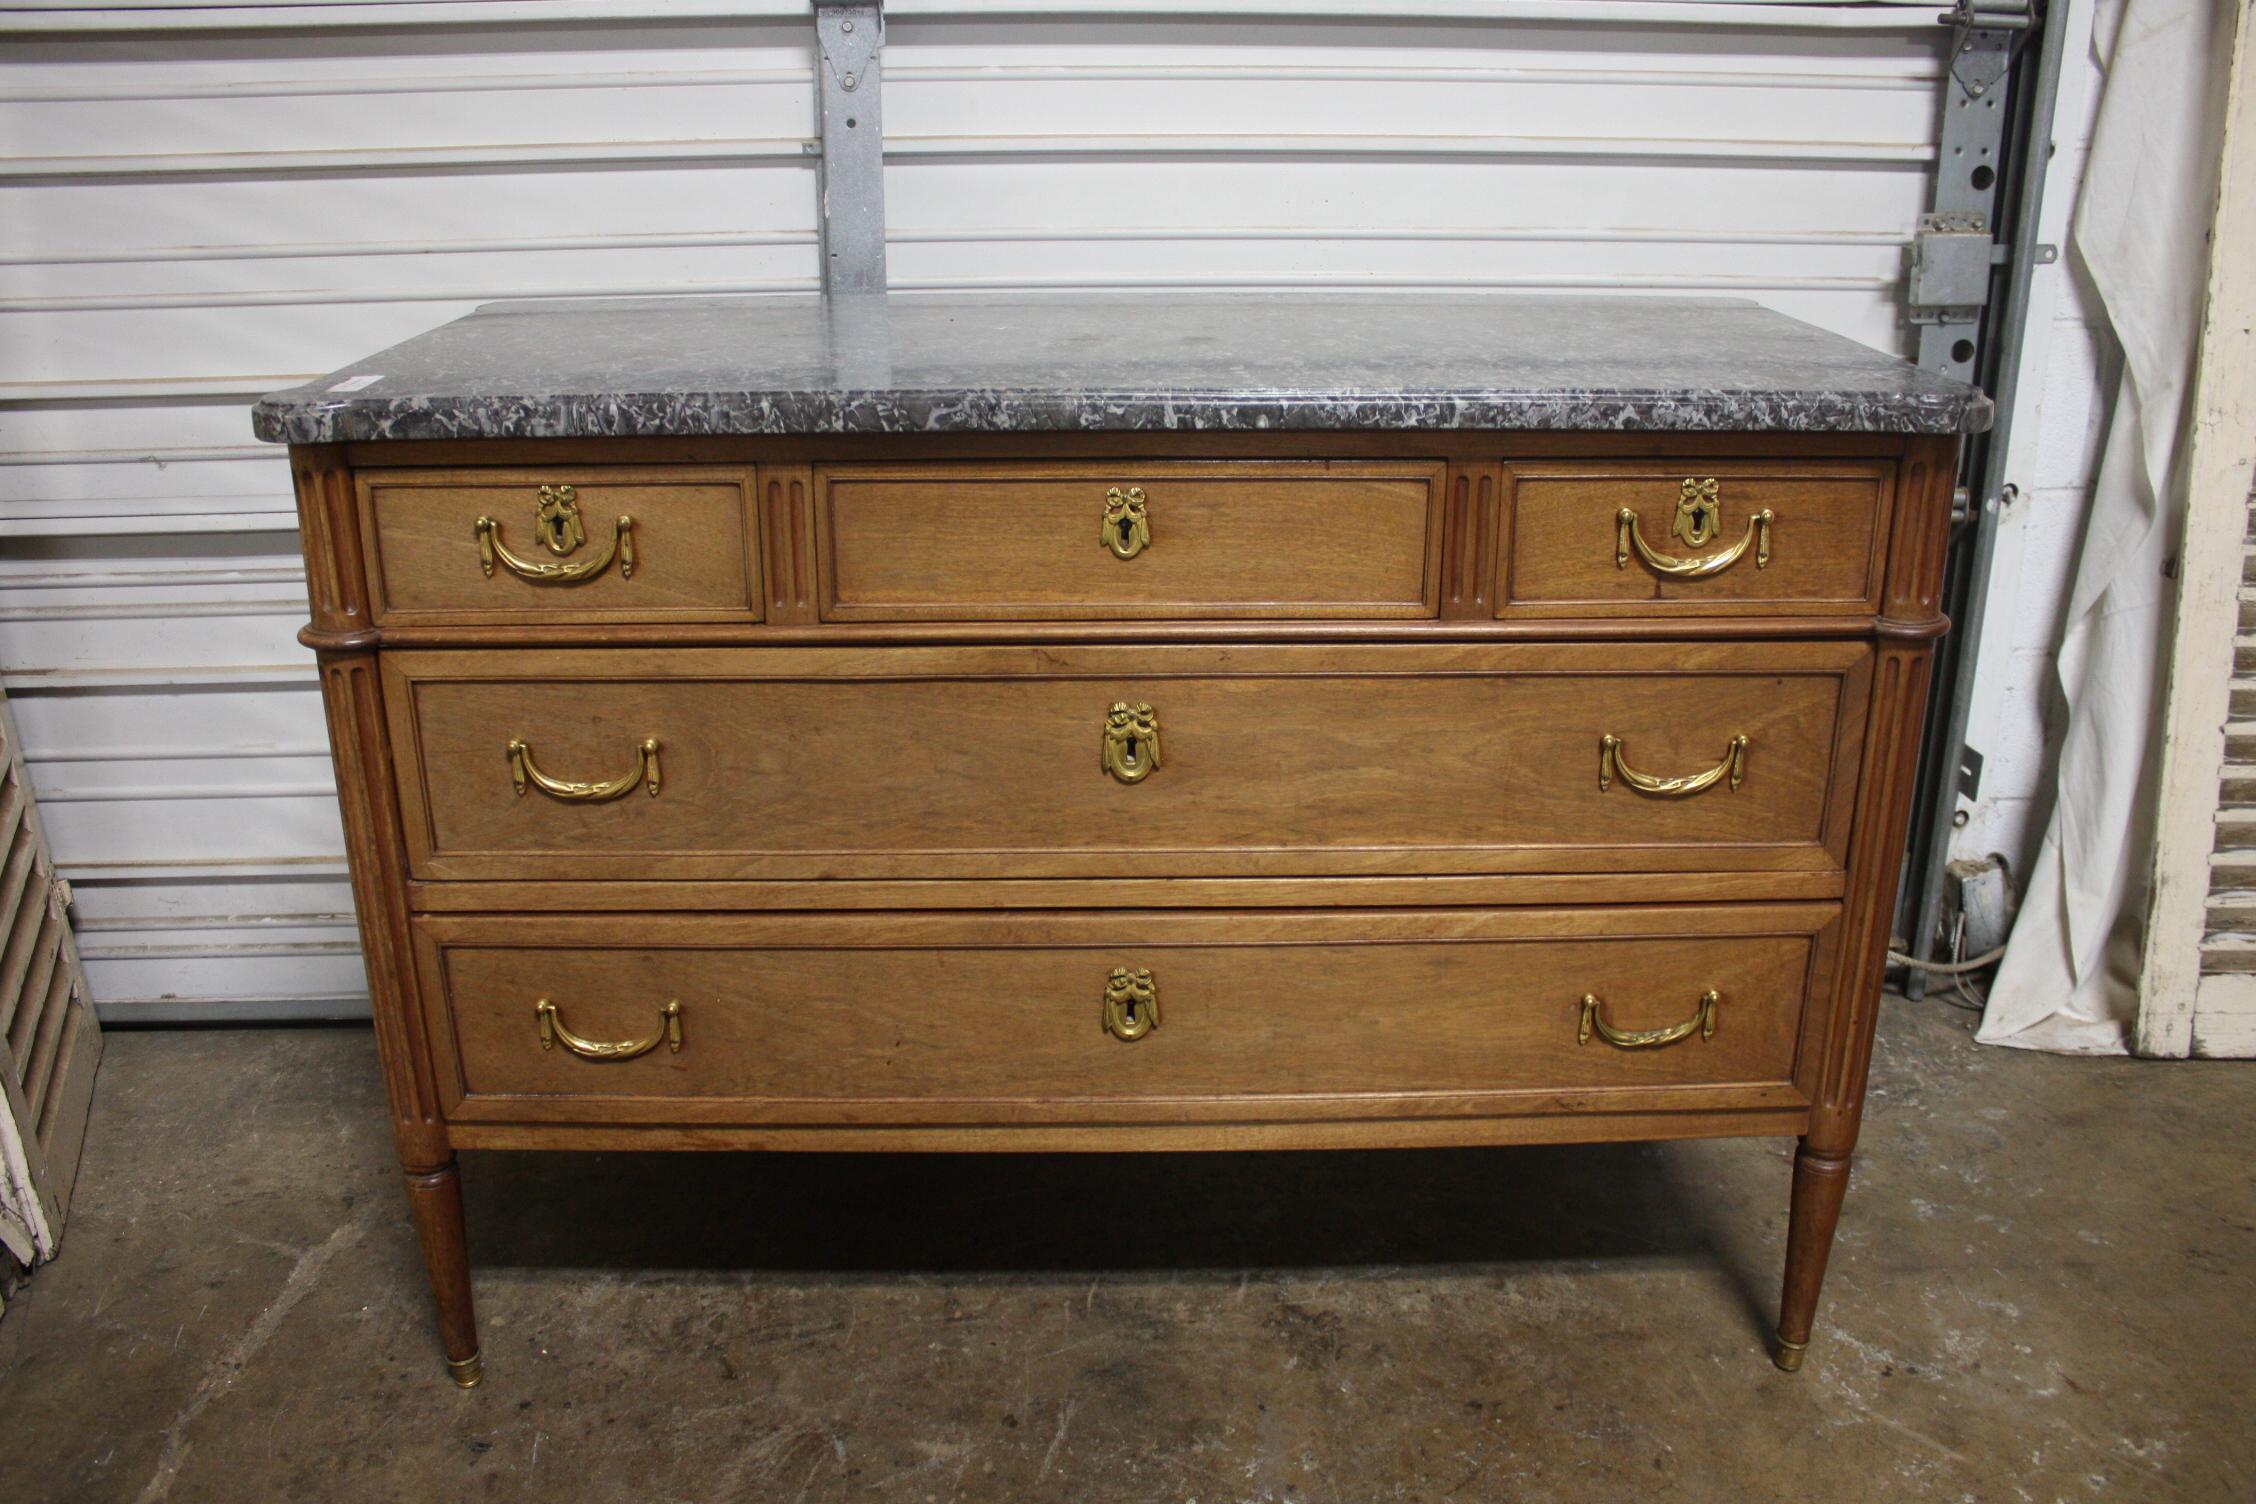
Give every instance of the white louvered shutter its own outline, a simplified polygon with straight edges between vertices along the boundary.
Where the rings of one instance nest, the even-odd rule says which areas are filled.
[[[56,1252],[77,1169],[102,1044],[70,926],[70,888],[55,874],[18,748],[16,730],[5,696],[0,694],[0,741],[4,741],[4,767],[0,767],[0,1245],[22,1266],[45,1261]]]

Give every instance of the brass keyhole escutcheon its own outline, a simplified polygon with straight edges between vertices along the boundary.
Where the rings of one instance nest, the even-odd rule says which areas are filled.
[[[1103,771],[1122,783],[1131,784],[1141,782],[1160,767],[1162,759],[1160,733],[1154,708],[1148,703],[1115,702],[1108,710],[1102,733],[1101,766]]]
[[[586,542],[586,534],[577,502],[576,487],[569,485],[543,485],[538,489],[535,528],[536,536],[551,553],[560,557],[568,556]]]
[[[1103,997],[1102,1020],[1104,1032],[1123,1042],[1135,1042],[1159,1026],[1160,1016],[1155,984],[1150,970],[1116,967],[1111,971]]]
[[[1146,491],[1141,487],[1114,488],[1107,490],[1100,532],[1100,542],[1121,560],[1133,559],[1152,543]]]
[[[1704,547],[1717,536],[1721,525],[1720,483],[1716,478],[1699,479],[1687,478],[1683,481],[1672,530],[1673,535],[1690,548]]]

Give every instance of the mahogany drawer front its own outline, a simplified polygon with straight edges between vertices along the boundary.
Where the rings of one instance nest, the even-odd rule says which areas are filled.
[[[1610,1094],[1613,1107],[1723,1105],[1732,1093],[1787,1098],[1830,903],[1673,909],[1057,915],[644,916],[603,919],[429,915],[417,922],[417,956],[454,1119],[491,1121],[968,1122],[1314,1118],[1575,1110],[1570,1093]]]
[[[815,481],[824,619],[835,621],[1300,618],[1419,618],[1437,616],[1443,466],[1438,462],[1344,460],[1075,462],[833,465],[817,468]]]
[[[1409,873],[1836,870],[1843,855],[1871,653],[1862,643],[1788,642],[1765,644],[578,650],[386,653],[384,674],[413,875],[429,878],[745,878],[1268,876]]]
[[[1784,612],[1860,613],[1877,609],[1895,476],[1894,462],[1693,460],[1684,462],[1543,461],[1506,465],[1497,599],[1499,616],[1709,615]]]
[[[580,621],[758,621],[761,617],[761,571],[753,471],[746,467],[561,466],[542,470],[366,470],[357,474],[372,607],[378,622],[397,624],[547,624]]]

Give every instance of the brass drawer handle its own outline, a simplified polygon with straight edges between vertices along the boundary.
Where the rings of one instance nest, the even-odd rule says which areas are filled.
[[[1121,560],[1132,559],[1152,543],[1146,492],[1142,487],[1114,488],[1107,490],[1103,518],[1100,525],[1100,542]]]
[[[617,557],[621,578],[631,578],[636,564],[630,515],[621,515],[615,522],[612,537],[599,554],[577,561],[549,563],[527,560],[511,552],[500,538],[500,524],[490,516],[479,516],[473,525],[484,575],[492,578],[497,562],[517,576],[539,583],[574,584],[596,577]],[[585,544],[586,534],[573,485],[539,487],[534,530],[540,542],[562,561]]]
[[[1600,1015],[1601,999],[1586,993],[1582,999],[1578,1044],[1587,1045],[1594,1030],[1608,1045],[1623,1049],[1658,1048],[1689,1038],[1696,1030],[1704,1042],[1713,1038],[1720,999],[1718,991],[1709,990],[1701,997],[1694,1016],[1679,1024],[1654,1030],[1628,1031],[1614,1029]]]
[[[1696,773],[1672,777],[1645,774],[1630,768],[1622,758],[1622,738],[1608,734],[1602,736],[1599,784],[1602,792],[1609,790],[1616,775],[1629,787],[1643,793],[1665,797],[1686,797],[1703,792],[1728,776],[1730,790],[1739,790],[1745,775],[1745,758],[1750,739],[1743,734],[1733,738],[1723,759],[1713,767]]]
[[[1104,1032],[1123,1042],[1135,1042],[1160,1025],[1160,1015],[1155,983],[1150,970],[1116,967],[1111,971],[1103,997],[1102,1020]]]
[[[625,775],[603,782],[581,782],[559,779],[540,771],[533,761],[532,749],[523,739],[513,739],[507,744],[515,793],[522,798],[531,786],[556,799],[579,802],[603,802],[621,798],[640,784],[646,784],[650,797],[659,795],[661,784],[658,741],[654,738],[639,743],[636,767]]]
[[[1154,708],[1146,703],[1115,702],[1108,710],[1102,733],[1101,769],[1122,783],[1133,784],[1140,782],[1161,766],[1161,741]]]
[[[558,1006],[543,997],[536,1004],[541,1049],[548,1050],[560,1042],[568,1052],[590,1060],[607,1061],[629,1060],[650,1052],[663,1040],[677,1054],[682,1050],[681,1006],[677,1000],[670,1001],[661,1008],[661,1025],[646,1038],[623,1041],[599,1041],[587,1039],[571,1031],[562,1021]]]
[[[1738,542],[1718,552],[1698,557],[1678,557],[1658,552],[1645,542],[1638,529],[1638,512],[1625,506],[1617,512],[1617,568],[1625,568],[1633,550],[1655,573],[1674,578],[1704,578],[1721,572],[1737,562],[1753,543],[1757,569],[1767,568],[1771,555],[1771,528],[1776,516],[1768,507],[1755,512],[1749,519],[1747,529]],[[1722,517],[1718,479],[1684,479],[1671,530],[1673,535],[1695,549],[1707,545],[1721,530]]]

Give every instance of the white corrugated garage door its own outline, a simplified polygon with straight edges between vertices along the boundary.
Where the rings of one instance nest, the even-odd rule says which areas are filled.
[[[0,5],[0,655],[59,863],[77,891],[88,974],[106,1017],[263,1017],[361,1012],[365,1005],[312,660],[293,640],[305,609],[285,464],[248,438],[249,401],[501,297],[782,291],[816,286],[811,24],[793,7],[542,0],[464,4],[340,0],[330,4],[96,11],[69,5]],[[1934,165],[1941,45],[1935,6],[1371,4],[1361,19],[1315,3],[1214,20],[1156,0],[1070,17],[905,1],[892,7],[884,69],[891,272],[896,287],[1335,285],[1742,294],[1880,347],[1909,350],[1898,310],[1905,250]]]

